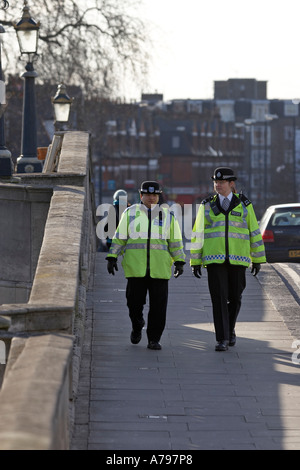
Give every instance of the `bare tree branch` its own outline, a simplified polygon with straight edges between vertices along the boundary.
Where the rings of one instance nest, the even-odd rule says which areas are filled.
[[[55,82],[60,81],[81,85],[87,95],[117,96],[119,86],[126,75],[130,76],[132,81],[142,82],[146,76],[150,55],[150,39],[147,33],[147,28],[143,21],[134,14],[134,7],[138,8],[142,4],[140,0],[31,0],[28,3],[32,17],[37,21],[41,21],[39,47],[39,59],[36,68],[39,74],[39,81],[48,80]],[[10,5],[9,9],[0,12],[0,23],[4,25],[9,33],[10,42],[13,43],[13,29],[12,24],[20,19],[22,14],[22,8],[19,1],[17,5]],[[3,49],[8,49],[3,54],[11,59],[5,65],[6,72],[13,73],[22,70],[23,64],[18,63],[17,40],[13,46],[4,42]]]

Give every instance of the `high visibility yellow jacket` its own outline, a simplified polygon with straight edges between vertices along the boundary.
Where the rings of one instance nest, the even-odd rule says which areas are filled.
[[[191,258],[190,262],[191,266],[200,265],[206,266],[213,263],[224,263],[227,259],[231,265],[240,265],[248,267],[251,262],[256,263],[266,263],[264,244],[262,238],[252,203],[248,200],[246,196],[238,194],[233,194],[233,199],[228,213],[226,214],[219,205],[219,199],[217,195],[211,197],[203,201],[198,211],[193,229],[193,234],[191,242]]]
[[[157,206],[152,210],[148,210],[146,206],[142,204],[136,204],[131,206],[124,211],[112,241],[108,256],[117,258],[119,255],[123,255],[122,264],[126,278],[131,277],[144,277],[148,272],[152,278],[166,279],[170,279],[171,275],[171,267],[174,262],[178,261],[185,262],[185,257],[181,232],[178,222],[173,213],[168,209],[161,206]]]

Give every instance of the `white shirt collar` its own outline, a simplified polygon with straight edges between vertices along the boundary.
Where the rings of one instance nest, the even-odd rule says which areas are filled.
[[[219,198],[221,206],[222,206],[223,201],[225,198],[225,197],[219,194],[218,193],[219,197]],[[233,195],[233,194],[231,191],[228,196],[226,196],[229,201],[231,202]]]

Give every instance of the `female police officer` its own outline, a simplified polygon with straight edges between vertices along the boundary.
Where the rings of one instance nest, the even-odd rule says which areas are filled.
[[[201,278],[201,266],[207,267],[209,289],[212,302],[214,323],[217,343],[215,351],[225,351],[236,343],[235,326],[236,321],[241,305],[242,293],[246,286],[246,278],[245,273],[246,269],[252,261],[252,272],[254,276],[259,272],[261,263],[266,262],[264,246],[258,224],[252,204],[244,195],[235,193],[234,182],[237,178],[231,168],[221,167],[216,169],[212,177],[216,194],[203,201],[198,211],[193,231],[193,236],[191,246],[191,264],[193,273],[196,277]]]
[[[147,290],[149,293],[149,307],[147,331],[149,349],[162,349],[159,342],[165,326],[168,295],[168,281],[171,276],[171,268],[173,261],[175,265],[174,274],[175,278],[183,273],[183,266],[185,262],[185,255],[183,251],[182,237],[179,225],[173,214],[167,208],[158,206],[160,196],[162,192],[157,181],[146,181],[142,183],[140,191],[141,203],[133,205],[124,211],[118,227],[112,241],[112,244],[107,257],[108,263],[107,269],[110,274],[114,274],[114,270],[117,269],[117,256],[124,255],[122,264],[127,282],[126,295],[130,318],[132,323],[131,342],[136,345],[140,342],[142,329],[145,323],[143,316],[143,308],[146,301]]]

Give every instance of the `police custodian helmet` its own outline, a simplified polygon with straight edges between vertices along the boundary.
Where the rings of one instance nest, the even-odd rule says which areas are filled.
[[[154,181],[146,181],[141,184],[140,194],[161,194],[162,192],[158,182]]]
[[[215,181],[217,180],[221,180],[234,181],[237,179],[232,169],[227,167],[220,167],[215,169],[214,174],[211,178]]]
[[[118,190],[114,193],[113,198],[114,201],[119,201],[120,197],[127,197],[127,192],[125,190],[121,189],[119,190]]]

